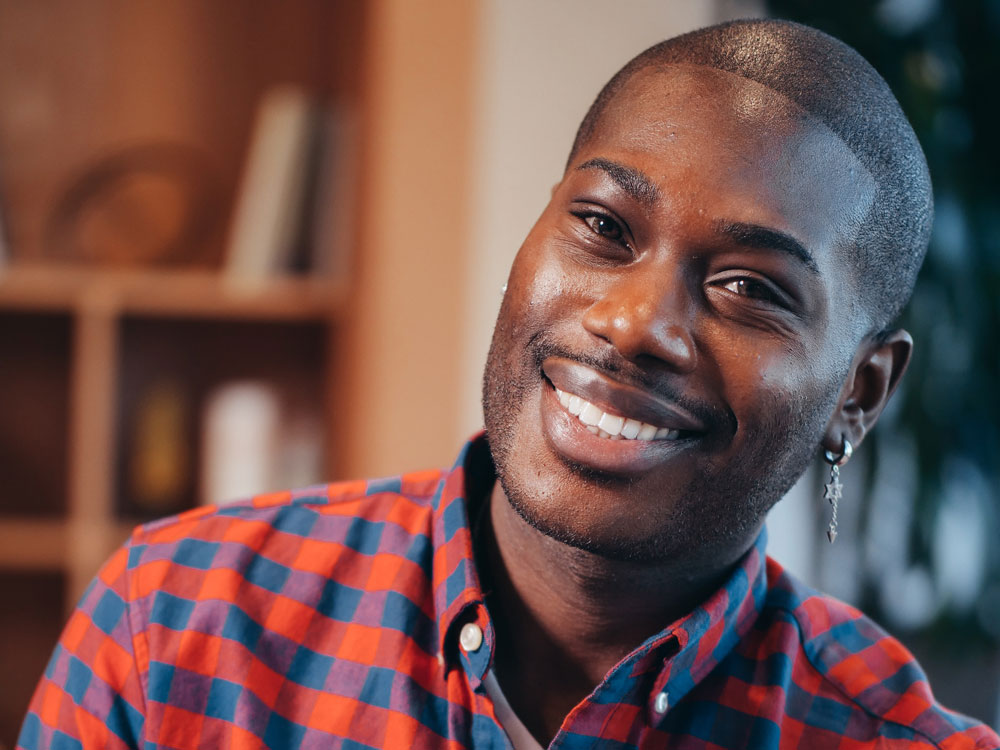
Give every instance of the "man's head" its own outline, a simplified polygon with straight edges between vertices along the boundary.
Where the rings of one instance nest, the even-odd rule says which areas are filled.
[[[565,174],[515,260],[494,336],[483,385],[487,433],[505,495],[524,520],[555,539],[613,558],[686,559],[693,565],[730,562],[748,546],[768,510],[821,448],[838,451],[844,438],[857,445],[874,423],[906,366],[911,345],[906,333],[883,330],[907,297],[927,241],[931,198],[922,154],[885,84],[856,53],[829,37],[801,26],[763,21],[713,27],[657,45],[628,64],[603,90],[580,128]]]
[[[855,50],[821,31],[792,22],[772,20],[751,20],[727,23],[695,31],[659,43],[634,58],[605,85],[581,123],[569,156],[570,163],[594,132],[611,102],[636,72],[680,63],[705,66],[728,72],[759,83],[783,95],[826,126],[844,141],[875,181],[876,196],[856,239],[853,259],[866,305],[872,317],[872,328],[880,330],[893,322],[908,300],[929,241],[933,211],[930,179],[924,155],[913,131],[886,82]]]

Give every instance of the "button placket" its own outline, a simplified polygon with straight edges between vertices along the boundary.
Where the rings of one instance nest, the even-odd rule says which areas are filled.
[[[658,676],[653,685],[651,696],[651,722],[655,725],[660,723],[670,708],[671,702],[669,684],[674,659],[680,651],[681,644],[677,635],[672,633],[663,646],[668,653],[662,657],[662,665]]]
[[[477,691],[481,689],[481,682],[489,667],[492,657],[492,633],[487,612],[481,607],[476,607],[474,619],[470,617],[458,630],[457,644],[460,656],[473,688]]]

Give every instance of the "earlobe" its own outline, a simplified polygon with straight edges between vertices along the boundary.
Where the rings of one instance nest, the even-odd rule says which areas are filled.
[[[823,448],[836,453],[841,447],[845,438],[856,448],[877,421],[889,399],[896,389],[909,362],[913,344],[911,336],[905,330],[897,329],[868,339],[860,346],[844,384],[837,407],[831,419],[824,437]]]

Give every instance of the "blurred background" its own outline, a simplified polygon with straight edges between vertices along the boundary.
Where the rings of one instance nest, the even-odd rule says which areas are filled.
[[[270,489],[450,464],[460,445],[481,423],[478,384],[509,263],[559,177],[575,128],[603,82],[629,58],[655,41],[723,19],[770,14],[811,23],[853,44],[889,80],[925,147],[935,184],[937,219],[931,252],[905,323],[917,341],[916,360],[883,423],[845,469],[838,544],[827,545],[819,463],[771,514],[770,551],[803,578],[860,606],[901,637],[925,664],[940,701],[997,725],[1000,714],[1000,461],[997,322],[1000,315],[1000,216],[995,94],[1000,8],[998,0],[734,1],[479,0],[218,0],[0,0],[0,662],[0,748],[12,745],[29,697],[70,608],[102,561],[136,523],[205,503]]]

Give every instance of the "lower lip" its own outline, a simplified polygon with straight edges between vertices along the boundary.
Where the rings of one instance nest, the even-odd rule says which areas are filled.
[[[604,438],[589,431],[585,425],[563,407],[550,383],[544,382],[541,403],[541,421],[546,440],[556,453],[576,464],[602,472],[625,475],[640,474],[646,472],[687,448],[692,443],[691,439],[650,441]]]

